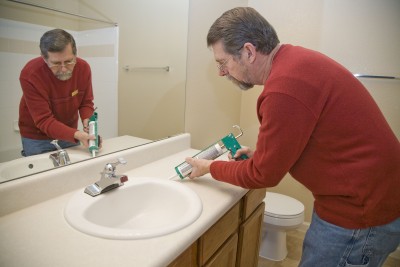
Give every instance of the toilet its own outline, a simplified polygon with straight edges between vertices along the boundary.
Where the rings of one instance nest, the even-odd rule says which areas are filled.
[[[264,200],[265,206],[264,217],[264,221],[262,229],[262,236],[259,256],[274,261],[280,261],[286,258],[287,254],[286,235],[286,231],[289,230],[298,228],[304,221],[304,206],[300,201],[288,196],[271,192],[267,192]]]

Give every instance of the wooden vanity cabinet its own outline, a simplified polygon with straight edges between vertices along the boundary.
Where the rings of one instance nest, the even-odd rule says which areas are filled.
[[[266,189],[251,190],[196,241],[184,252],[168,266],[172,266],[177,267],[181,266],[188,267],[217,267],[221,266],[232,267],[256,267],[258,263],[258,259],[260,240],[260,235],[263,221],[264,209],[264,200]]]
[[[238,247],[236,265],[238,267],[254,267],[258,266],[259,249],[260,245],[261,237],[261,232],[263,223],[264,211],[265,204],[263,201],[266,193],[266,189],[258,189],[249,191],[243,198],[242,222],[239,228],[239,232]]]
[[[202,266],[207,267],[222,267],[220,266],[229,267],[235,267],[236,265],[237,244],[238,238],[238,234],[236,233],[231,236],[226,241],[207,263]]]
[[[216,252],[219,250],[226,250],[231,253],[233,248],[231,244],[227,244],[229,239],[231,235],[236,235],[236,244],[237,242],[237,231],[240,221],[240,217],[241,205],[240,201],[232,208],[210,228],[199,238],[198,243],[198,256],[199,266],[205,266],[210,260],[216,262],[221,262],[221,259],[215,259],[216,257],[221,258],[227,258],[222,254]],[[233,261],[233,265],[228,265],[227,261],[224,266],[235,266],[235,261]],[[225,249],[224,246],[230,246],[230,249]],[[235,251],[234,256],[236,256],[236,245],[234,249]],[[232,258],[235,259],[236,257]]]
[[[190,247],[179,256],[171,263],[167,266],[170,267],[196,267],[200,265],[198,265],[197,252],[197,242],[194,242]]]

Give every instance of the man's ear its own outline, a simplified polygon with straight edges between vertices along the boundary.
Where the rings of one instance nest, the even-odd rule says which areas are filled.
[[[244,58],[248,60],[251,64],[255,59],[256,55],[256,47],[251,43],[245,43],[243,46],[244,54]]]

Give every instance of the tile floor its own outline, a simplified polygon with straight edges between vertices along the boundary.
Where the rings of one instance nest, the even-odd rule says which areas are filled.
[[[287,240],[288,254],[287,258],[282,261],[278,262],[272,261],[259,257],[258,267],[297,267],[299,263],[301,256],[302,244],[304,237],[304,232],[295,230],[287,232]],[[389,257],[386,261],[383,267],[400,267],[400,259],[396,259]]]

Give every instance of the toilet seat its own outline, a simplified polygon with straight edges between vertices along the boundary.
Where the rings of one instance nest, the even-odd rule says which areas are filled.
[[[283,219],[291,219],[297,217],[302,216],[304,209],[304,205],[299,201],[291,197],[284,195],[276,193],[271,192],[267,192],[264,199],[265,207],[264,215],[267,216]]]

